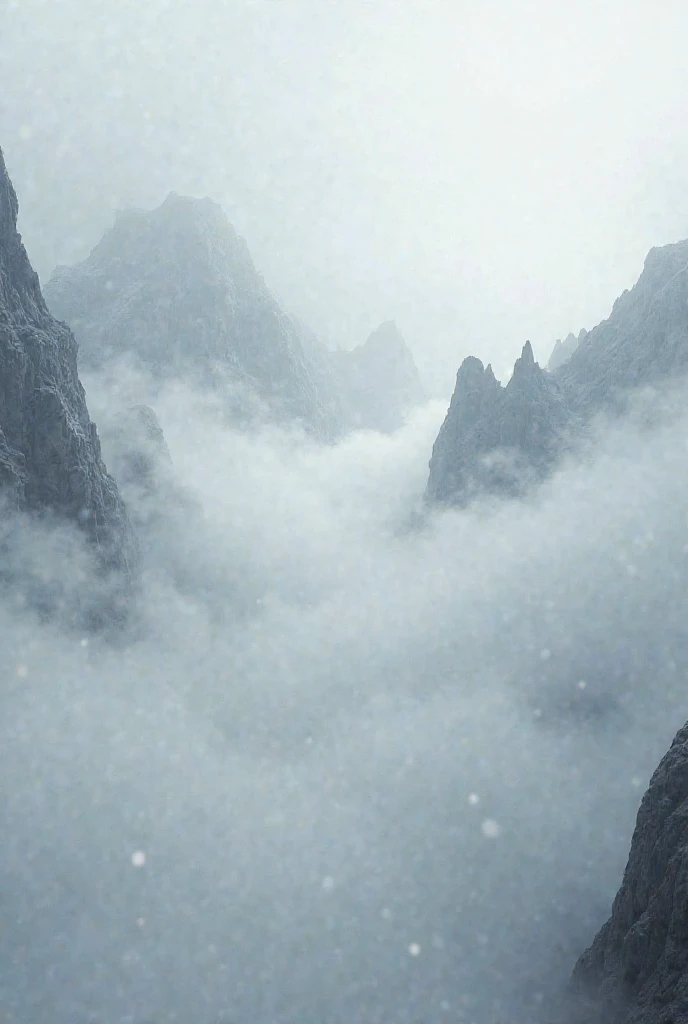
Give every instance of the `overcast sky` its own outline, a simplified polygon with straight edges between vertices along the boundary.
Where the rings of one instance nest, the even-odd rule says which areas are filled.
[[[615,297],[638,278],[648,248],[688,236],[688,190],[685,186],[688,16],[685,0],[579,0],[557,4],[535,0],[324,2],[320,0],[2,0],[0,7],[0,140],[22,204],[20,225],[36,268],[45,279],[55,264],[83,257],[110,223],[116,206],[158,204],[170,189],[221,200],[278,297],[331,343],[356,344],[383,319],[396,318],[431,386],[448,391],[461,358],[475,353],[502,375],[528,337],[544,362],[555,338],[605,318]]]

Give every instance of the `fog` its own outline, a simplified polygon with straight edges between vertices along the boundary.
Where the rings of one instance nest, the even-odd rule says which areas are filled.
[[[556,338],[593,326],[607,315],[615,297],[636,279],[649,248],[688,236],[688,197],[684,186],[688,27],[683,0],[617,0],[462,2],[458,0],[347,0],[346,5],[303,0],[116,0],[2,0],[0,7],[0,135],[21,201],[20,226],[42,279],[58,264],[82,259],[111,223],[113,209],[132,204],[152,208],[171,190],[221,201],[280,300],[330,344],[357,345],[383,320],[396,319],[432,392],[448,396],[459,361],[470,353],[492,362],[500,378],[529,337],[544,363]]]
[[[599,322],[638,275],[648,248],[688,236],[685,121],[688,29],[683,0],[549,3],[377,1],[239,0],[0,0],[0,137],[20,200],[20,229],[39,275],[86,256],[122,206],[156,206],[170,190],[219,200],[285,309],[306,321],[328,345],[354,346],[382,321],[396,319],[433,398],[391,436],[358,430],[332,446],[265,419],[248,432],[230,424],[218,397],[180,380],[157,384],[128,361],[82,377],[90,409],[139,537],[141,560],[123,625],[91,633],[82,624],[115,581],[103,577],[77,527],[0,508],[0,832],[0,1018],[14,1024],[563,1024],[569,1021],[564,992],[573,965],[608,915],[622,875],[639,802],[651,773],[688,713],[688,507],[686,394],[639,395],[624,422],[598,421],[551,477],[520,502],[479,501],[465,511],[432,510],[422,502],[430,456],[460,359],[475,354],[505,378],[526,337],[544,364],[556,338]],[[153,405],[170,451],[147,482],[128,477],[120,429],[133,403]]]
[[[208,397],[178,382],[161,387],[121,367],[119,392],[106,375],[83,378],[112,465],[118,453],[107,441],[125,403],[152,397],[173,458],[153,490],[122,484],[143,545],[141,578],[129,630],[112,636],[86,635],[69,625],[70,603],[89,596],[88,555],[73,531],[55,524],[9,519],[16,570],[63,587],[63,616],[40,622],[21,586],[5,592],[0,605],[2,708],[0,719],[2,928],[0,932],[0,1001],[6,1020],[47,1024],[186,1022],[523,1022],[563,1020],[560,995],[573,964],[607,915],[623,869],[639,799],[655,765],[688,712],[685,693],[688,550],[685,395],[674,395],[650,429],[643,404],[623,426],[599,424],[580,459],[566,465],[528,501],[431,514],[421,506],[429,452],[445,410],[440,402],[421,409],[397,435],[353,434],[332,448],[273,426],[246,433],[231,429]]]

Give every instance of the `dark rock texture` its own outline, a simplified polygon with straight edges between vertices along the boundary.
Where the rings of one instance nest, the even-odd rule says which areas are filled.
[[[640,387],[660,385],[685,375],[688,370],[688,240],[649,251],[639,282],[616,301],[609,318],[588,333],[582,331],[569,358],[555,347],[553,373],[541,370],[533,361],[529,344],[517,364],[512,379],[504,390],[493,380],[477,384],[479,361],[466,361],[460,372],[447,417],[434,446],[426,498],[430,500],[462,504],[480,490],[511,494],[518,493],[534,479],[539,479],[576,433],[600,411],[619,413],[625,409],[629,395]],[[492,471],[493,464],[511,466],[507,474]]]
[[[506,388],[497,381],[490,366],[486,367],[475,357],[467,357],[459,370],[455,389],[447,415],[433,448],[426,496],[430,501],[442,503],[464,503],[480,493],[489,492],[516,496],[534,479],[544,475],[558,452],[570,415],[558,385],[534,360],[531,344],[527,342]]]
[[[18,202],[0,151],[0,487],[13,506],[41,512],[51,511],[80,523],[96,544],[102,565],[126,569],[133,563],[135,549],[125,509],[114,481],[105,471],[96,426],[91,422],[77,371],[77,345],[68,327],[56,321],[45,306],[39,283],[16,229]]]
[[[688,1021],[688,727],[687,723],[679,732],[653,776],[640,808],[623,882],[614,902],[611,916],[575,967],[572,984],[573,991],[588,1008],[581,1011],[579,1019],[602,1024],[677,1024]]]
[[[154,211],[130,210],[119,214],[114,225],[82,264],[57,268],[44,291],[52,312],[70,324],[78,340],[84,366],[95,367],[124,354],[132,354],[159,378],[183,375],[195,377],[205,384],[232,385],[237,417],[253,418],[261,409],[278,418],[296,419],[320,436],[330,436],[336,429],[319,399],[313,377],[301,343],[299,325],[281,309],[254,266],[244,240],[235,233],[220,206],[209,199],[196,200],[172,194]]]

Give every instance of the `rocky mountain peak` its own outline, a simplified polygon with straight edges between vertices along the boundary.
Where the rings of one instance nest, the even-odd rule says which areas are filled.
[[[53,312],[72,326],[78,339],[84,363],[97,366],[126,353],[138,360],[157,377],[194,376],[222,387],[231,384],[233,399],[240,393],[250,396],[242,405],[250,419],[258,408],[269,416],[295,418],[317,433],[327,436],[333,428],[319,400],[296,322],[281,309],[253,264],[246,243],[237,235],[220,206],[209,198],[195,199],[171,193],[156,210],[125,210],[83,263],[56,271],[46,287],[46,298]]]
[[[483,405],[467,402],[466,395],[480,378],[482,363],[464,361],[457,377],[457,386],[447,417],[455,426],[445,423],[438,436],[431,463],[427,495],[431,498],[443,491],[463,502],[462,490],[456,490],[457,477],[447,469],[453,460],[462,465],[468,460],[484,460],[486,451],[510,451],[521,464],[539,464],[538,476],[581,426],[599,412],[622,412],[634,387],[657,386],[688,373],[688,240],[651,250],[637,284],[615,301],[610,317],[591,331],[568,335],[564,342],[557,341],[545,373],[535,361],[531,345],[527,341],[499,404],[491,414],[496,417],[493,423],[486,420]],[[451,473],[446,487],[438,483],[437,474],[446,471]],[[440,460],[437,449],[456,443],[456,452],[446,451]]]
[[[516,361],[514,367],[513,376],[517,377],[528,372],[537,366],[534,355],[531,343],[528,339],[523,346],[521,355]]]
[[[482,380],[485,373],[486,369],[481,360],[476,357],[470,356],[464,358],[458,369],[456,381],[457,386],[473,381]]]
[[[494,376],[491,366],[485,368],[479,359],[470,356],[464,359],[457,374],[456,384],[447,415],[434,446],[430,462],[426,499],[433,502],[464,504],[477,494],[489,492],[501,495],[518,495],[531,479],[541,477],[551,460],[555,442],[565,429],[568,417],[558,386],[536,362],[530,342],[526,342],[507,386],[503,387]]]

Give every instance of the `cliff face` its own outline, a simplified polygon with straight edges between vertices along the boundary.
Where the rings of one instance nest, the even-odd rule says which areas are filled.
[[[688,1020],[688,727],[687,723],[676,736],[670,749],[655,772],[641,804],[623,882],[614,902],[611,916],[575,967],[572,984],[574,994],[589,1005],[579,1018],[598,1024],[676,1024]]]
[[[531,345],[527,342],[506,388],[497,381],[490,366],[485,369],[479,360],[469,357],[462,363],[448,413],[433,448],[426,496],[429,501],[442,503],[465,503],[477,494],[487,492],[516,496],[531,482],[545,473],[555,457],[571,415],[556,382],[535,363]]]
[[[110,358],[131,353],[159,378],[190,373],[206,383],[232,384],[239,405],[244,394],[247,416],[254,401],[278,418],[296,418],[317,434],[329,437],[335,428],[318,397],[313,377],[302,347],[298,325],[282,311],[253,264],[244,240],[237,236],[219,205],[208,199],[197,200],[170,194],[160,207],[152,211],[133,210],[118,215],[116,223],[82,264],[56,270],[44,291],[51,310],[74,329],[84,365],[100,366]]]
[[[78,522],[96,543],[102,565],[124,569],[131,565],[135,550],[126,513],[115,483],[103,464],[97,431],[88,414],[84,392],[77,373],[77,346],[71,331],[49,314],[37,279],[16,229],[18,202],[0,150],[0,487],[13,505],[36,511],[50,510]]]
[[[637,284],[617,300],[609,318],[590,332],[582,331],[577,340],[572,334],[551,354],[551,374],[533,365],[532,353],[525,350],[507,387],[498,391],[489,386],[494,402],[477,403],[467,389],[461,370],[446,419],[433,450],[427,494],[428,499],[463,503],[477,491],[495,490],[501,493],[518,493],[530,480],[539,478],[562,449],[564,440],[600,410],[622,411],[630,390],[647,385],[659,386],[669,378],[678,378],[688,373],[688,241],[651,250]],[[508,463],[517,468],[522,485],[505,484],[501,478],[484,472],[487,459],[495,463]]]

